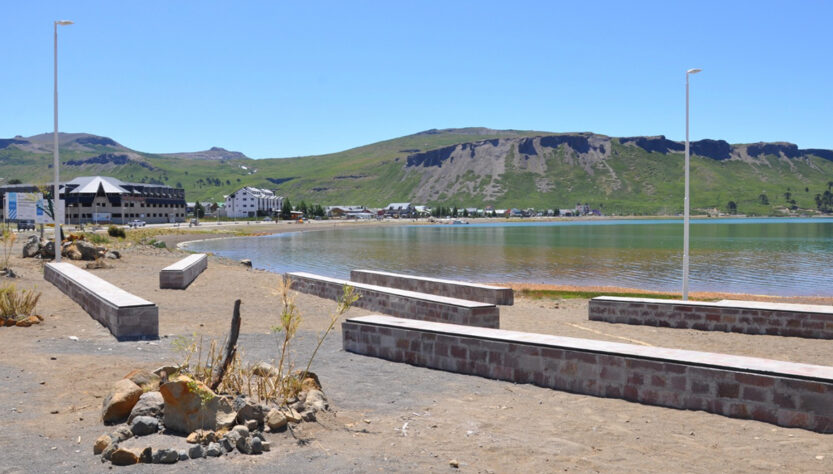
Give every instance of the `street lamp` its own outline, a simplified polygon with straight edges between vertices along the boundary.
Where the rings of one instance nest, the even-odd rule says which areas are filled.
[[[682,298],[684,301],[688,300],[688,285],[689,263],[689,238],[690,216],[690,156],[689,133],[689,76],[700,72],[703,70],[695,67],[686,71],[686,131],[685,154],[685,186],[684,209],[684,242],[683,265],[683,279]]]
[[[54,175],[53,204],[53,218],[55,226],[54,241],[55,259],[56,263],[61,261],[60,216],[59,174],[58,113],[58,29],[59,25],[64,26],[73,24],[73,22],[68,20],[54,21],[54,139],[53,162]]]

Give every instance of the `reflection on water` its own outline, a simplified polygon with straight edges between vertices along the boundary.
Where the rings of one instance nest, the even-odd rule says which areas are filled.
[[[681,285],[682,221],[631,220],[591,222],[580,221],[547,223],[415,226],[336,230],[284,234],[262,237],[204,241],[189,245],[190,250],[212,252],[235,259],[250,258],[256,267],[276,272],[306,271],[348,279],[350,269],[363,268],[485,282],[524,282],[583,285],[609,285],[671,291],[679,291]],[[735,219],[731,220],[697,220],[691,227],[690,291],[715,291],[783,295],[833,295],[833,285],[825,272],[833,255],[833,219]]]

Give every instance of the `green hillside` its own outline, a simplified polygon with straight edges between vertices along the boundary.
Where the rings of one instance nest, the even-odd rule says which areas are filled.
[[[466,129],[432,130],[327,155],[295,158],[252,160],[238,153],[215,149],[204,152],[167,155],[149,154],[128,149],[107,138],[83,134],[61,134],[61,180],[90,175],[110,175],[129,182],[153,182],[185,187],[187,200],[219,200],[245,185],[271,188],[295,202],[382,207],[390,202],[409,201],[419,204],[467,207],[570,208],[581,202],[606,214],[676,214],[682,212],[683,176],[682,144],[659,137],[614,138],[590,133],[559,134],[542,132],[470,128]],[[692,209],[728,212],[731,200],[739,213],[754,215],[806,214],[833,207],[833,152],[826,150],[801,150],[788,143],[730,145],[723,141],[705,140],[692,143]],[[26,183],[45,183],[51,181],[51,134],[0,141],[0,184],[16,178]]]

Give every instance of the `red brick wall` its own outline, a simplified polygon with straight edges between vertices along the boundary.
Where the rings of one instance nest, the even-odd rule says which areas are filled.
[[[352,352],[437,369],[520,383],[528,383],[570,392],[621,399],[647,404],[681,409],[700,410],[736,418],[753,419],[787,427],[797,427],[824,433],[833,433],[833,383],[829,381],[816,381],[775,374],[750,373],[717,366],[697,366],[678,361],[660,361],[619,354],[586,352],[562,347],[534,345],[528,343],[491,340],[476,337],[362,323],[348,320],[342,324],[344,350]]]

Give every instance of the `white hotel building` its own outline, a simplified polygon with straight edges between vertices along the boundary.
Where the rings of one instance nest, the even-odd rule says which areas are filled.
[[[225,211],[227,216],[233,218],[255,217],[262,216],[271,216],[280,212],[284,197],[274,195],[273,191],[266,189],[256,188],[247,186],[225,197]]]

